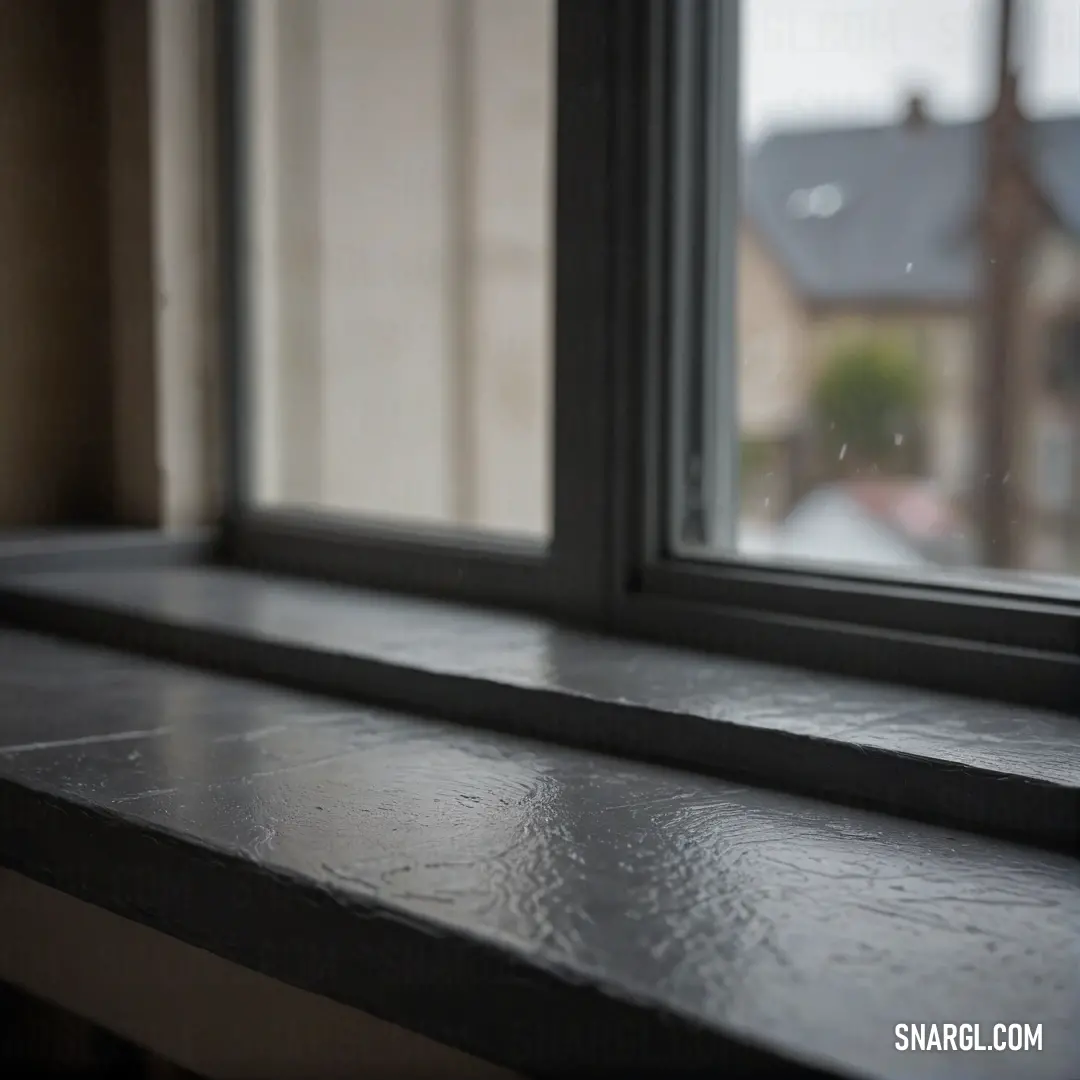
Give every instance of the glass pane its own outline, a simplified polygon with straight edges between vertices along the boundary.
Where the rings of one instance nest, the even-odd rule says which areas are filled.
[[[741,190],[737,233],[734,361],[738,420],[738,524],[711,542],[714,551],[750,558],[959,575],[1005,570],[1056,577],[1080,573],[1080,3],[1068,0],[742,0],[738,83]]]
[[[546,535],[549,524],[551,174],[553,95],[553,0],[251,0],[248,6],[250,250],[252,496],[256,504]]]

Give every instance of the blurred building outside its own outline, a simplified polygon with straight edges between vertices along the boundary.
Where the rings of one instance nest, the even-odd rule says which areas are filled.
[[[833,506],[838,517],[868,523],[891,537],[878,547],[867,540],[861,560],[847,543],[843,560],[897,563],[926,560],[968,565],[978,561],[976,494],[980,478],[979,376],[982,282],[979,226],[985,123],[936,123],[926,102],[914,95],[901,121],[888,126],[793,130],[770,135],[748,155],[743,178],[744,208],[738,251],[738,375],[743,459],[742,532],[746,553],[776,554],[786,550],[780,526],[804,497],[827,486],[830,498],[813,500],[815,518]],[[1074,395],[1080,373],[1080,114],[1026,122],[1022,134],[1040,224],[1022,268],[1015,355],[1021,376],[1009,407],[1018,424],[1017,467],[1004,481],[1016,485],[1021,528],[1020,568],[1055,573],[1080,571],[1074,544],[1080,512],[1079,428]],[[869,464],[820,461],[810,427],[813,386],[826,364],[846,343],[876,341],[903,342],[925,371],[929,391],[923,430],[894,432],[895,452]],[[794,553],[811,558],[805,513],[785,526],[798,531]],[[837,546],[822,535],[821,557],[840,558]],[[924,445],[917,468],[905,451],[915,439]],[[906,556],[891,552],[899,540]]]

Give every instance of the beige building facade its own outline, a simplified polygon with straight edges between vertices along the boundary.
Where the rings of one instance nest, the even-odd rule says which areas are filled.
[[[252,129],[255,338],[256,478],[260,502],[537,534],[548,531],[551,349],[550,285],[553,104],[553,1],[549,0],[317,0],[259,0],[254,4]]]

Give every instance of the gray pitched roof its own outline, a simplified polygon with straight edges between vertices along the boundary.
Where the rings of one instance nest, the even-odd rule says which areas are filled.
[[[967,226],[973,221],[982,187],[979,176],[983,126],[977,123],[952,124],[930,123],[915,129],[902,126],[793,131],[771,135],[748,156],[743,177],[745,211],[805,296],[818,300],[858,300],[965,301],[975,294],[976,243]],[[1080,234],[1080,115],[1032,122],[1027,128],[1033,176],[1066,227]],[[826,189],[822,208],[829,211],[839,202],[839,209],[827,216],[800,216],[792,211],[792,193],[804,193]]]

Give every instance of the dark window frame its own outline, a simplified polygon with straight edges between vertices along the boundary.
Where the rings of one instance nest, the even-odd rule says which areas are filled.
[[[619,0],[595,4],[559,0],[556,26],[556,139],[554,199],[554,516],[551,544],[313,513],[257,510],[246,503],[246,445],[243,229],[243,0],[218,0],[224,248],[223,345],[229,363],[230,482],[221,535],[224,557],[238,566],[461,601],[524,609],[613,632],[823,670],[1073,711],[1080,705],[1080,605],[1066,597],[957,577],[933,582],[672,554],[667,510],[685,491],[688,457],[707,458],[724,434],[709,415],[677,415],[689,388],[716,376],[702,361],[731,313],[719,307],[724,253],[703,248],[701,237],[716,236],[730,188],[721,174],[735,66],[731,6],[711,0]],[[700,286],[674,290],[679,280]]]
[[[703,282],[702,292],[712,300],[729,295],[723,275],[732,271],[720,259],[704,260],[693,239],[721,234],[725,206],[724,139],[731,139],[731,88],[737,77],[736,30],[727,5],[704,1],[668,6],[651,30],[653,45],[697,92],[681,105],[692,114],[685,128],[699,133],[699,145],[639,140],[637,171],[653,179],[653,191],[623,216],[628,223],[651,219],[651,232],[637,245],[652,285],[636,310],[645,312],[645,321],[625,331],[629,340],[647,343],[621,365],[616,462],[623,464],[617,483],[622,512],[617,557],[621,579],[612,612],[616,630],[757,659],[1069,711],[1080,706],[1080,603],[1009,579],[956,575],[936,581],[906,579],[898,573],[865,574],[673,553],[667,511],[676,503],[668,484],[691,470],[673,466],[669,455],[688,452],[671,427],[681,403],[670,399],[672,387],[705,386],[708,371],[679,375],[679,363],[708,367],[703,330],[687,360],[681,355],[679,322],[688,317],[664,291],[663,282],[682,270],[683,279]],[[707,147],[691,171],[696,183],[658,187],[654,162],[670,160],[678,176],[680,158],[700,152]],[[676,129],[674,79],[661,77],[653,108],[667,121],[649,130]],[[703,329],[733,316],[700,300],[693,317]],[[715,454],[718,447],[707,417],[696,425],[706,451]],[[681,200],[691,202],[693,227],[680,229]]]
[[[247,241],[245,221],[246,39],[244,0],[219,0],[217,7],[223,290],[222,338],[227,387],[228,469],[221,537],[222,556],[240,566],[315,577],[353,585],[405,591],[491,605],[521,608],[599,626],[609,601],[605,570],[609,519],[609,422],[596,408],[608,383],[608,225],[611,211],[608,169],[611,96],[608,85],[611,8],[605,4],[560,4],[556,23],[558,148],[555,159],[553,204],[556,236],[574,240],[555,244],[554,301],[554,489],[552,534],[549,542],[446,527],[399,523],[357,515],[255,508],[250,501],[248,366],[248,330],[244,309],[247,284],[243,253]]]

